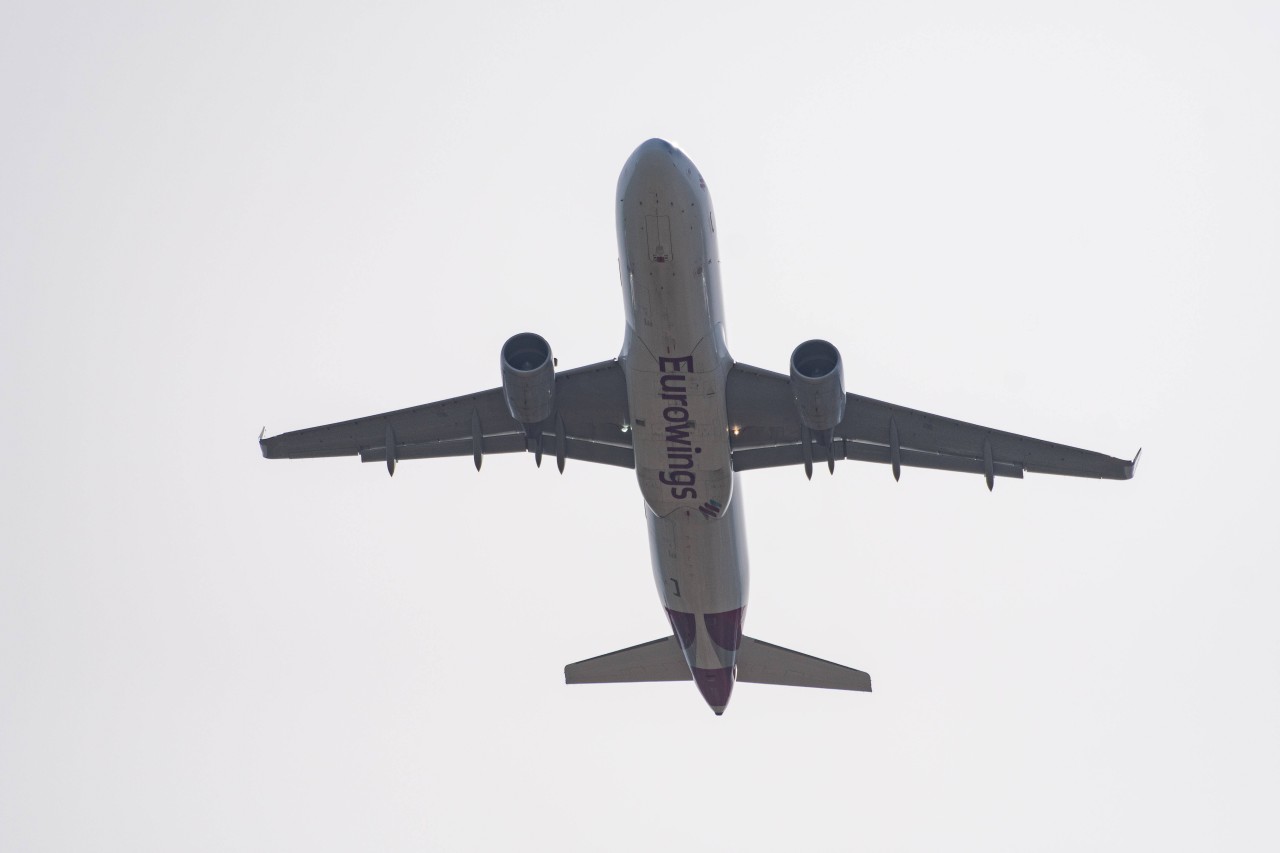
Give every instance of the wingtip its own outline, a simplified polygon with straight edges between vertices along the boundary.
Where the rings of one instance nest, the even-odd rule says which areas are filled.
[[[1125,468],[1125,479],[1129,479],[1133,478],[1136,468],[1141,456],[1142,448],[1139,449],[1132,459]]]

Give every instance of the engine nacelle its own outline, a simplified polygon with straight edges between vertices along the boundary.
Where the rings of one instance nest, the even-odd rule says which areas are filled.
[[[502,347],[500,360],[503,390],[509,411],[513,418],[527,427],[543,423],[552,416],[554,409],[555,366],[550,347],[545,339],[535,333],[519,333],[508,339]]]
[[[800,344],[793,352],[790,363],[790,382],[796,407],[802,423],[811,431],[825,435],[840,423],[844,417],[846,401],[843,382],[841,357],[836,347],[827,341],[814,339]]]

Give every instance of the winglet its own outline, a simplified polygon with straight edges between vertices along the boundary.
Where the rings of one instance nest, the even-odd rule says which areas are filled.
[[[1135,470],[1141,455],[1142,448],[1139,449],[1133,458],[1126,467],[1125,473],[1126,475],[1125,479],[1131,479],[1134,475]]]
[[[270,458],[267,452],[267,448],[265,444],[265,426],[263,426],[258,439],[260,450],[264,458]]]

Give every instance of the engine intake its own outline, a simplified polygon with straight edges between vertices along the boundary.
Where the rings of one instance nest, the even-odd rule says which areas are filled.
[[[527,427],[543,423],[552,416],[554,409],[555,366],[550,347],[545,339],[534,333],[519,333],[508,339],[502,347],[500,361],[503,391],[509,411],[513,418]]]
[[[827,341],[814,339],[800,344],[793,352],[790,363],[790,382],[796,407],[802,423],[810,430],[821,434],[829,434],[844,418],[846,400],[843,383],[842,360],[836,347]]]

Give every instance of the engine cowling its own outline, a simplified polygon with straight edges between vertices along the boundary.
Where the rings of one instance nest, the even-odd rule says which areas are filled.
[[[810,430],[820,434],[827,434],[843,420],[846,401],[843,383],[842,359],[836,347],[827,341],[814,339],[800,344],[793,352],[790,362],[790,382],[796,407],[802,423]]]
[[[550,346],[544,338],[534,333],[519,333],[508,339],[502,347],[500,361],[503,390],[509,411],[513,418],[527,427],[541,424],[552,416],[554,408],[555,365]]]

